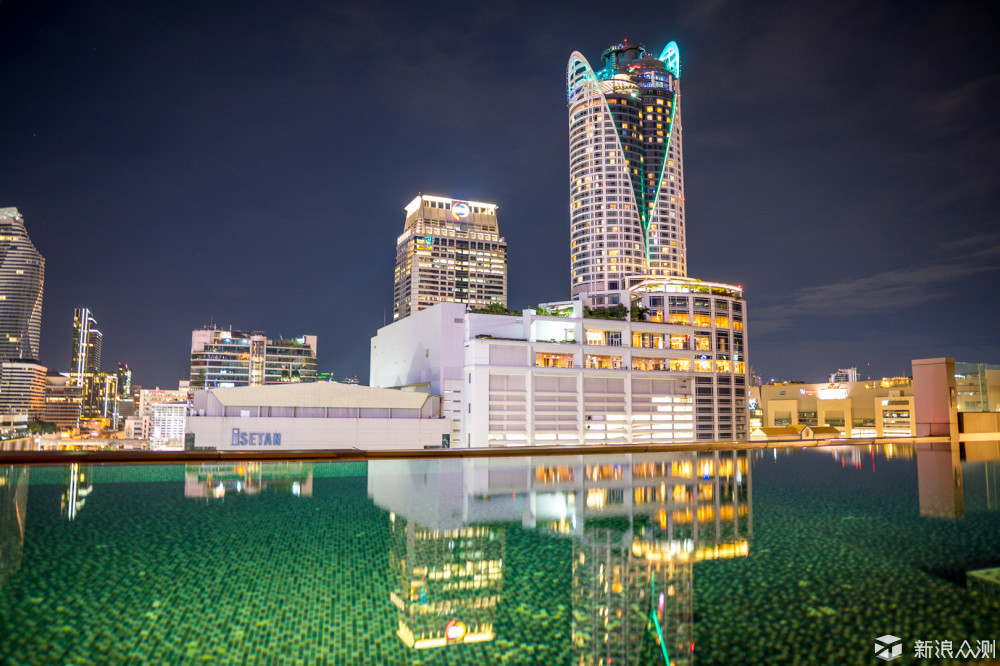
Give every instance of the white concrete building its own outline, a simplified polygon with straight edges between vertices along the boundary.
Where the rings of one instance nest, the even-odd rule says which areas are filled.
[[[456,419],[451,446],[597,444],[747,439],[745,311],[740,288],[685,278],[659,278],[618,293],[619,301],[636,307],[592,312],[587,318],[582,300],[522,311],[520,316],[467,313],[464,304],[442,303],[381,328],[371,342],[371,385],[441,394],[443,413]]]
[[[187,400],[188,394],[186,389],[171,390],[151,389],[143,389],[140,394],[139,413],[142,425],[142,439],[149,440],[151,447],[177,449],[183,446],[186,419],[188,408]]]
[[[244,387],[198,391],[194,394],[192,415],[188,416],[185,437],[185,449],[249,450],[386,449],[411,449],[436,448],[449,444],[450,420],[441,417],[439,396],[413,391],[399,391],[327,382]]]

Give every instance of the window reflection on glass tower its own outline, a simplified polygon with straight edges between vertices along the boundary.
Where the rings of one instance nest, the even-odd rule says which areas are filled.
[[[16,208],[0,208],[0,360],[38,359],[44,276],[44,259],[31,242],[26,231],[23,217]]]
[[[623,290],[650,276],[683,276],[687,275],[680,100],[680,63],[678,45],[670,41],[657,58],[640,44],[625,42],[606,49],[602,55],[603,67],[596,71],[579,51],[572,54],[567,67],[567,95],[569,111],[570,156],[572,296]]]

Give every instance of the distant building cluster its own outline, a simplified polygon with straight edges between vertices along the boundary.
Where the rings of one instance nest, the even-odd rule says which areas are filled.
[[[23,440],[33,421],[41,431],[47,428],[74,433],[82,429],[117,432],[124,417],[134,413],[136,389],[131,380],[131,371],[127,363],[119,363],[115,371],[101,371],[103,338],[94,315],[88,308],[77,308],[74,313],[68,372],[62,373],[50,370],[38,363],[45,261],[28,237],[23,217],[16,208],[2,208],[0,212],[0,438],[11,441]]]

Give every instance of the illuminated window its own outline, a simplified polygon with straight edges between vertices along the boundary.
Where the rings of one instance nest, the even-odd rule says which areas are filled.
[[[668,359],[646,358],[639,358],[633,358],[633,369],[637,370],[652,371],[666,371],[669,367]]]
[[[668,323],[673,324],[690,325],[690,316],[686,313],[679,313],[671,312],[669,315]]]
[[[538,352],[536,355],[536,367],[561,367],[568,368],[573,367],[573,354],[562,354]]]
[[[691,369],[691,359],[671,359],[669,362],[669,366],[671,371],[689,372]]]
[[[622,356],[608,356],[586,355],[586,367],[592,369],[621,369],[622,365]]]
[[[716,371],[721,373],[722,372],[731,372],[731,362],[728,360],[720,359],[716,361]]]
[[[702,351],[706,351],[711,350],[711,339],[710,334],[696,333],[695,336],[695,350]]]
[[[712,324],[710,315],[706,313],[695,313],[693,322],[695,326],[702,327],[711,327]]]
[[[725,315],[721,315],[717,314],[715,318],[715,322],[716,328],[729,328],[729,317]]]
[[[712,359],[695,359],[694,366],[695,372],[712,372]]]

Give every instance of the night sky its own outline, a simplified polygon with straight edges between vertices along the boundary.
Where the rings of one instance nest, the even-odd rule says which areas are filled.
[[[863,376],[909,374],[912,358],[945,356],[1000,363],[1000,223],[1000,26],[992,3],[934,2],[592,2],[360,3],[0,1],[0,207],[16,206],[24,216],[29,235],[47,261],[40,361],[51,369],[68,371],[73,307],[90,306],[104,334],[104,369],[126,360],[143,386],[173,387],[187,377],[191,330],[212,323],[287,336],[318,335],[320,370],[367,380],[370,337],[391,316],[395,240],[404,222],[403,206],[419,192],[499,203],[498,222],[508,244],[510,306],[519,308],[569,297],[568,139],[564,70],[571,51],[579,50],[595,65],[603,49],[627,37],[657,53],[672,39],[681,47],[689,275],[742,285],[749,303],[749,358],[763,376],[822,382],[837,367],[859,366]]]

